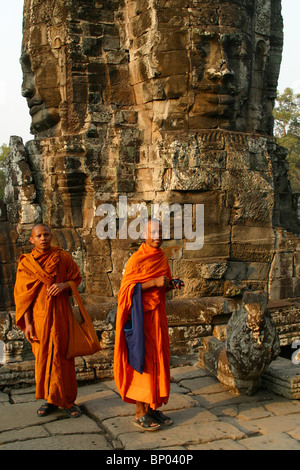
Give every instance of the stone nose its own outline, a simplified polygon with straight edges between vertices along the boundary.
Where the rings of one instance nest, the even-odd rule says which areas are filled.
[[[32,72],[25,72],[23,75],[23,79],[21,88],[21,92],[22,96],[29,99],[33,97],[35,93],[34,78],[34,76]]]
[[[215,64],[210,64],[205,73],[206,73],[206,77],[210,80],[222,80],[226,78],[234,77],[234,73],[229,66],[228,62],[226,60],[222,59]]]
[[[29,54],[27,51],[23,51],[22,53],[19,61],[22,69],[22,76],[23,76],[21,88],[21,92],[22,96],[28,99],[32,98],[35,94],[34,75],[33,71],[31,67],[31,62]]]

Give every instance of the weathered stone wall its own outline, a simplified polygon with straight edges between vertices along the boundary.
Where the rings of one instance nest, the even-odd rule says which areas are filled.
[[[212,296],[240,296],[245,287],[269,291],[270,301],[299,296],[299,278],[298,267],[299,247],[298,238],[285,228],[297,228],[293,211],[287,207],[287,198],[291,200],[286,181],[285,186],[274,191],[276,173],[281,162],[282,152],[270,137],[262,137],[218,130],[220,131],[202,131],[185,143],[177,141],[164,142],[164,149],[155,165],[136,164],[136,170],[143,168],[152,176],[151,193],[152,198],[147,200],[149,206],[153,203],[178,204],[182,209],[186,202],[194,206],[194,215],[196,204],[204,204],[204,245],[200,250],[186,250],[187,240],[166,240],[164,245],[173,273],[182,277],[187,286],[180,295],[187,297]],[[12,139],[12,165],[6,190],[7,213],[10,220],[19,215],[14,227],[16,255],[20,254],[20,249],[29,249],[27,240],[30,228],[35,221],[43,220],[53,228],[55,237],[58,243],[73,254],[81,269],[84,279],[81,290],[92,296],[88,298],[116,297],[123,269],[130,253],[137,248],[140,241],[126,240],[99,240],[96,234],[97,223],[102,219],[94,213],[100,203],[109,202],[117,206],[119,192],[109,193],[96,203],[92,196],[95,192],[88,193],[87,188],[80,189],[79,165],[85,170],[85,147],[79,147],[80,138],[74,139],[72,152],[67,145],[71,143],[60,137],[61,147],[57,143],[55,156],[50,149],[51,140],[46,140],[23,147],[19,139]],[[145,192],[142,188],[134,193],[128,193],[128,207],[134,202],[145,201]],[[12,289],[13,275],[8,289]],[[12,306],[10,293],[8,307]],[[34,167],[36,161],[40,167]]]
[[[218,304],[218,298],[231,298],[238,301],[246,287],[267,292],[271,302],[300,297],[299,270],[299,220],[295,213],[287,174],[286,151],[275,144],[272,111],[276,92],[283,42],[280,0],[221,0],[217,1],[175,0],[70,1],[24,0],[24,25],[21,61],[24,76],[22,92],[28,103],[32,120],[31,130],[35,138],[24,146],[19,138],[11,139],[10,164],[1,225],[1,308],[5,319],[1,341],[13,328],[13,286],[17,260],[21,251],[29,251],[28,236],[32,224],[41,221],[52,226],[55,241],[72,253],[83,274],[82,294],[101,324],[98,329],[100,337],[110,345],[107,349],[111,354],[113,321],[105,321],[106,305],[114,308],[124,266],[130,254],[138,247],[140,240],[114,238],[101,241],[97,235],[97,227],[102,218],[96,210],[101,204],[110,203],[117,209],[120,196],[127,197],[128,205],[145,203],[149,211],[152,204],[177,204],[182,212],[185,204],[192,205],[193,231],[197,224],[197,205],[204,204],[204,246],[195,250],[188,249],[187,238],[165,240],[164,246],[173,273],[185,281],[186,289],[173,295],[188,302],[189,308],[179,309],[183,323],[170,323],[174,331],[173,350],[184,352],[183,339],[191,335],[197,348],[197,335],[211,334],[211,324],[199,327],[194,315],[194,299]],[[289,343],[299,332],[297,320],[289,329]],[[283,328],[285,312],[283,308],[279,322]],[[117,213],[117,228],[121,223],[121,215]],[[185,351],[192,351],[192,345],[187,343]],[[186,327],[192,317],[193,325]]]

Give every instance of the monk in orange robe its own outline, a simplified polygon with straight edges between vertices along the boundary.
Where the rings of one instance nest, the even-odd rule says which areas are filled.
[[[47,399],[46,403],[39,408],[37,412],[38,416],[45,416],[59,407],[64,409],[72,417],[78,417],[81,413],[80,408],[74,404],[77,394],[77,385],[74,359],[66,359],[68,344],[68,317],[71,307],[68,293],[70,286],[67,281],[73,281],[77,287],[82,282],[79,270],[71,255],[60,248],[51,246],[51,231],[47,226],[40,224],[32,228],[30,240],[34,247],[31,253],[21,255],[18,266],[14,293],[16,309],[16,323],[24,332],[26,338],[31,344],[35,359],[36,399]]]
[[[170,350],[167,319],[165,308],[165,291],[175,288],[166,256],[160,247],[162,242],[160,222],[154,219],[146,222],[143,235],[146,240],[135,253],[128,260],[122,280],[118,297],[118,305],[116,323],[114,358],[114,379],[123,401],[130,403],[136,403],[136,414],[134,424],[148,431],[155,431],[162,425],[169,425],[174,422],[157,409],[167,403],[170,391]],[[131,313],[132,298],[136,283],[141,283],[144,326],[144,334],[145,352],[143,373],[139,372],[129,365],[127,347],[124,331],[124,327]]]

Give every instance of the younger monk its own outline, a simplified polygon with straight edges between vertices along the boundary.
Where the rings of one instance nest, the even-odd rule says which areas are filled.
[[[36,399],[44,398],[48,401],[38,409],[37,414],[42,417],[52,412],[58,407],[64,408],[70,417],[78,417],[81,413],[80,408],[74,404],[77,394],[77,386],[74,359],[66,359],[68,344],[68,313],[71,309],[68,292],[70,287],[67,281],[72,281],[78,286],[81,281],[79,270],[71,255],[58,247],[51,247],[51,231],[46,225],[38,224],[31,231],[30,241],[34,246],[32,253],[20,255],[15,286],[16,323],[24,332],[27,339],[31,344],[35,359]]]
[[[128,260],[122,280],[118,298],[118,307],[116,321],[116,328],[114,358],[114,379],[123,401],[130,403],[136,403],[136,414],[134,424],[148,431],[155,431],[162,425],[170,425],[174,422],[157,409],[168,402],[170,390],[170,351],[167,318],[165,310],[165,292],[175,286],[171,282],[172,277],[166,256],[160,247],[162,242],[160,221],[152,220],[146,222],[143,235],[146,240],[135,253]],[[144,326],[144,341],[145,347],[144,366],[142,374],[129,365],[126,341],[124,331],[124,327],[131,311],[132,298],[135,287],[139,283],[141,283]]]

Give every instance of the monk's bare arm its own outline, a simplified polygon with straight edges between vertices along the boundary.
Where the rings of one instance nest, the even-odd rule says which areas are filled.
[[[50,288],[47,289],[47,294],[50,296],[55,296],[66,290],[70,289],[70,285],[66,282],[62,283],[56,283],[51,285]]]
[[[26,311],[24,315],[25,327],[24,333],[27,340],[31,343],[38,340],[37,339],[35,334],[34,323],[33,325],[32,314],[30,310]]]
[[[148,281],[144,283],[142,283],[142,291],[155,287],[165,287],[166,289],[170,287],[170,280],[169,278],[165,276],[161,276],[161,277],[154,279]]]
[[[161,276],[161,277],[142,283],[142,291],[149,289],[153,287],[165,287],[166,291],[168,291],[174,289],[181,289],[181,285],[180,284],[176,285],[169,278],[165,276]]]

